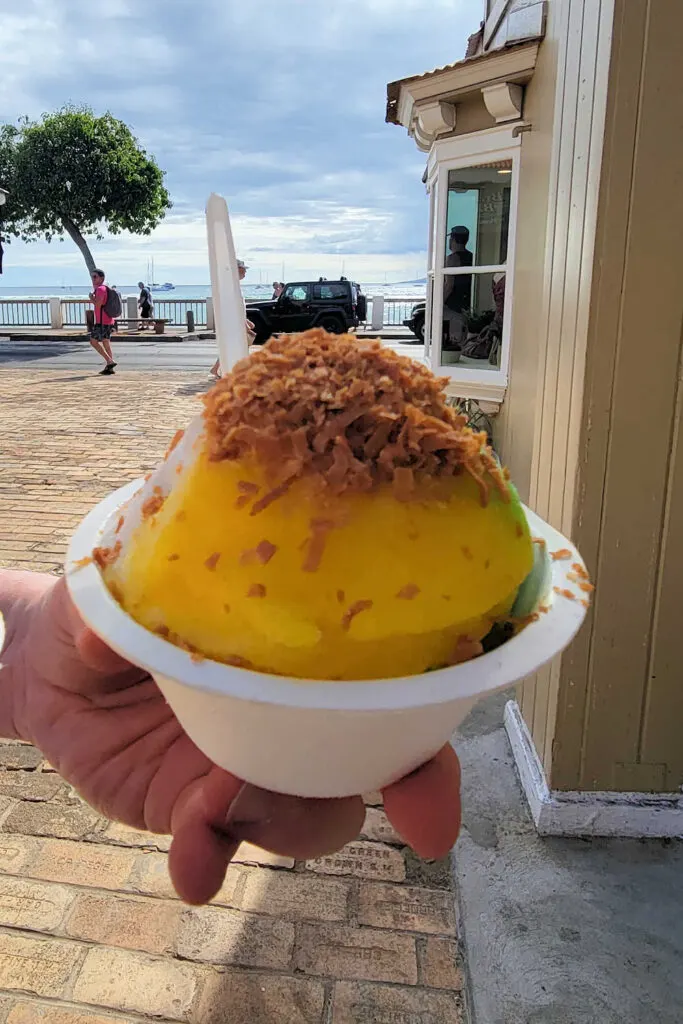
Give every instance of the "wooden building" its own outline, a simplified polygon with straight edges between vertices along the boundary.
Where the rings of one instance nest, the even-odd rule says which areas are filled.
[[[432,365],[451,377],[454,394],[477,400],[495,415],[494,436],[524,500],[575,541],[589,564],[597,589],[589,621],[571,648],[547,670],[525,682],[507,711],[507,728],[538,829],[549,834],[683,835],[683,652],[679,637],[683,592],[683,440],[681,436],[683,289],[683,97],[679,79],[683,3],[653,0],[487,0],[480,30],[470,38],[465,59],[388,85],[387,121],[402,125],[429,160],[425,180],[431,197],[426,349]],[[464,307],[469,318],[485,313],[474,337],[461,326]]]

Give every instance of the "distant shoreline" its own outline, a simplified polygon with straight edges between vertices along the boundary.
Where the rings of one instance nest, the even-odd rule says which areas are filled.
[[[64,300],[88,298],[88,287],[79,285],[58,287],[35,286],[31,287],[4,287],[0,284],[0,300],[59,298]],[[363,291],[368,297],[373,295],[421,297],[425,295],[426,281],[408,281],[389,284],[373,284],[361,285]],[[211,295],[211,286],[207,285],[177,285],[173,290],[151,289],[156,303],[176,299],[186,301],[203,300]],[[259,299],[270,298],[272,293],[272,285],[244,284],[243,293],[247,299]],[[124,297],[137,296],[138,290],[137,285],[119,285],[113,282]]]

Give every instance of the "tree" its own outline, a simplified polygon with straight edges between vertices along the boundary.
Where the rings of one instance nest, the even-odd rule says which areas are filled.
[[[90,274],[95,269],[95,263],[85,236],[90,233],[101,239],[102,225],[113,235],[125,231],[146,235],[161,221],[172,204],[163,183],[164,173],[139,144],[128,127],[108,113],[98,118],[90,109],[67,106],[34,122],[23,118],[17,125],[0,125],[0,183],[9,193],[1,214],[3,233],[30,241],[43,238],[48,240],[68,234],[81,251]]]

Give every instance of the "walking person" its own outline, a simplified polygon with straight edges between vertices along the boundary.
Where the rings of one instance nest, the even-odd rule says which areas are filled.
[[[113,285],[112,290],[115,292],[119,302],[121,310],[123,310],[123,298],[120,290],[117,285]],[[112,334],[116,334],[119,330],[119,324],[116,318],[112,327]]]
[[[222,376],[220,366],[220,357],[216,359],[209,373],[210,380],[218,380]],[[237,262],[239,280],[242,281],[246,275],[247,267],[243,261],[238,259]],[[253,342],[254,334],[254,325],[249,320],[245,320],[247,328],[248,338],[249,343]],[[243,301],[245,309],[246,314],[246,303],[243,297]]]
[[[94,315],[94,323],[90,332],[90,343],[93,348],[105,361],[105,368],[100,371],[100,375],[113,375],[117,364],[114,360],[110,341],[116,317],[122,312],[119,294],[105,285],[105,273],[97,268],[92,274],[93,290],[89,295],[95,306]]]
[[[461,350],[467,339],[467,324],[466,313],[471,305],[472,275],[449,275],[444,281],[444,305],[443,316],[449,325],[448,349],[457,351]],[[446,267],[468,267],[473,265],[473,252],[466,247],[470,236],[469,229],[463,225],[456,225],[451,230],[449,240],[449,254],[446,260]]]
[[[153,302],[151,292],[149,288],[145,286],[143,282],[138,282],[140,293],[138,299],[138,308],[142,322],[139,327],[140,331],[148,329],[150,325],[143,322],[149,321],[151,317],[153,308]]]

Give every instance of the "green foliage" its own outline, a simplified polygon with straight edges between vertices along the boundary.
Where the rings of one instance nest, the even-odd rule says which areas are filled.
[[[112,235],[126,230],[136,234],[149,234],[171,206],[170,197],[163,183],[164,174],[153,159],[142,150],[128,127],[108,113],[97,118],[90,109],[67,106],[36,121],[22,119],[17,126],[0,124],[0,185],[10,192],[1,214],[3,233],[20,237],[27,241],[43,238],[49,240],[67,233],[96,234],[99,238],[103,224]]]

